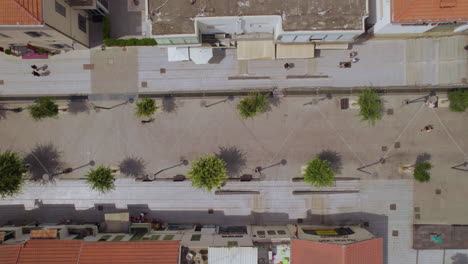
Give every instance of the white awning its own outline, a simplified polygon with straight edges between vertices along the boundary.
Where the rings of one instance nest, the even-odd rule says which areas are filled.
[[[275,59],[275,43],[271,40],[259,40],[257,41],[238,41],[237,52],[237,56],[239,60],[265,59]]]
[[[208,64],[209,60],[213,57],[213,49],[211,48],[190,48],[190,58],[194,63],[199,64]]]
[[[189,49],[187,48],[169,47],[168,50],[168,60],[169,62],[178,61],[188,61],[189,59]]]
[[[237,264],[241,263],[244,264],[258,264],[258,249],[254,247],[208,247],[208,264]]]
[[[276,55],[277,59],[281,59],[302,58],[314,58],[315,48],[314,44],[277,44],[276,47]]]

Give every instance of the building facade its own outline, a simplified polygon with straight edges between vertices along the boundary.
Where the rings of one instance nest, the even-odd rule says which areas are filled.
[[[13,54],[23,54],[34,47],[52,51],[78,49],[84,49],[89,47],[90,41],[90,23],[94,16],[104,14],[108,12],[105,6],[98,0],[85,2],[91,2],[86,6],[82,5],[84,1],[47,0],[0,0],[0,47],[4,50],[10,49]]]

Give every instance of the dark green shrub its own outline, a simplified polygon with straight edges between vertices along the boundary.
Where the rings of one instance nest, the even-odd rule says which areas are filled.
[[[107,38],[109,39],[104,39],[104,44],[107,46],[152,46],[157,45],[157,43],[155,39],[151,38],[135,39],[137,38],[125,39],[113,39]]]
[[[316,187],[326,187],[333,186],[335,177],[333,170],[329,161],[320,159],[321,158],[315,158],[307,163],[307,166],[303,174],[304,180],[305,182],[310,184]]]
[[[465,90],[460,90],[452,92],[450,92],[448,98],[450,102],[450,107],[451,111],[456,112],[464,112],[468,107],[468,89],[463,89]]]
[[[143,98],[145,99],[139,100],[136,104],[137,106],[135,115],[138,117],[145,117],[150,118],[159,108],[156,103],[154,99],[150,98]]]
[[[430,179],[430,170],[432,167],[432,166],[429,162],[425,161],[426,162],[421,162],[416,164],[413,175],[415,179],[416,180],[420,182],[428,182]]]
[[[105,18],[104,16],[103,23],[103,39],[109,39],[110,37],[110,19],[106,16]]]
[[[241,100],[238,106],[239,113],[242,118],[247,119],[245,118],[250,118],[254,116],[258,113],[260,112],[264,112],[268,103],[266,96],[261,94],[261,93],[256,92],[258,93],[250,93],[249,96]]]
[[[17,153],[7,151],[0,154],[0,196],[2,197],[11,196],[19,192],[24,181],[23,173],[27,172],[28,170],[23,160]]]
[[[196,161],[192,163],[192,169],[188,173],[192,181],[192,185],[196,187],[210,191],[214,188],[219,188],[225,181],[227,177],[226,163],[221,159],[212,154],[207,156],[200,156]]]
[[[12,53],[11,49],[6,49],[4,53],[7,55],[11,55]]]
[[[358,116],[360,116],[362,121],[367,121],[370,125],[374,126],[376,121],[381,119],[382,104],[380,103],[378,93],[373,89],[368,88],[361,91],[359,95],[358,103],[360,107]]]
[[[58,114],[58,105],[54,103],[54,102],[51,98],[47,97],[42,97],[44,98],[38,98],[35,104],[29,107],[29,111],[31,116],[34,120],[39,120],[48,117],[56,117]]]
[[[87,179],[87,183],[91,186],[92,189],[97,190],[103,193],[107,192],[111,190],[115,189],[114,178],[112,174],[112,170],[109,168],[101,165],[96,169],[92,170],[86,175]]]

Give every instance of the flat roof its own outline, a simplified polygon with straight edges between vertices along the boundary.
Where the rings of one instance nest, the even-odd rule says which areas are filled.
[[[193,18],[200,17],[247,16],[274,15],[282,16],[283,24],[283,30],[288,31],[335,30],[358,30],[362,29],[363,25],[362,17],[367,15],[366,0],[291,0],[287,1],[281,0],[258,0],[254,1],[244,0],[233,1],[229,0],[218,0],[214,1],[206,0],[195,0],[195,4],[190,4],[190,0],[149,0],[149,16],[152,20],[153,28],[153,35],[186,34],[194,34],[194,23]]]
[[[434,22],[468,21],[468,1],[458,0],[435,0],[431,1],[425,0],[392,0],[392,11],[391,18],[393,23],[411,23]]]
[[[464,249],[468,248],[468,225],[413,225],[413,249]],[[442,242],[438,243],[431,239],[431,235],[435,235],[434,234],[438,235]]]

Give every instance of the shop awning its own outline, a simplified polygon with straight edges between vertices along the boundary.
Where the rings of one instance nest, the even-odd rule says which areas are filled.
[[[314,58],[315,49],[315,45],[313,44],[277,44],[276,47],[276,58],[279,59],[283,59],[304,58]]]
[[[275,43],[271,40],[259,40],[255,41],[237,41],[237,56],[239,60],[243,60],[266,59],[275,59]]]
[[[208,64],[209,60],[213,57],[213,49],[211,48],[190,48],[190,58],[194,63],[199,64]]]
[[[188,61],[189,59],[189,49],[187,48],[183,48],[169,47],[168,50],[168,61],[172,62],[175,61]]]
[[[238,263],[247,264],[258,264],[258,249],[255,247],[208,247],[208,263],[213,264],[240,264]]]

